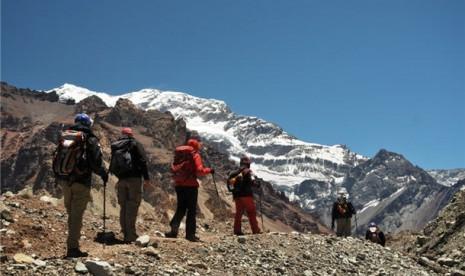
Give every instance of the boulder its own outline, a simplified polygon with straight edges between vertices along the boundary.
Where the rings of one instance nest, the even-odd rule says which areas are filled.
[[[18,253],[14,255],[13,258],[16,263],[31,264],[35,261],[34,260],[31,256],[26,255],[22,253]]]
[[[111,265],[107,262],[103,261],[95,261],[89,260],[85,262],[85,265],[88,270],[92,275],[99,276],[107,276],[112,275],[112,269]]]
[[[143,236],[138,237],[135,243],[136,245],[141,247],[145,247],[149,244],[150,240],[150,236],[146,235],[141,235]]]
[[[78,261],[75,266],[74,271],[75,269],[75,272],[82,274],[86,274],[88,271],[87,267],[82,263],[83,262]]]
[[[58,199],[56,198],[51,197],[47,196],[43,196],[39,198],[41,199],[40,200],[49,204],[50,204],[55,207],[58,206]]]

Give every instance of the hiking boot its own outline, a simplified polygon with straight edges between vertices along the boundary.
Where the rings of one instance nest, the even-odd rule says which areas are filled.
[[[245,234],[241,231],[239,232],[234,232],[234,235],[238,236],[242,236]]]
[[[191,242],[199,242],[201,241],[199,237],[195,236],[187,236],[186,239]]]
[[[66,256],[66,258],[73,258],[88,257],[88,253],[80,251],[80,249],[78,248],[74,248],[72,249],[68,249]]]
[[[178,233],[175,231],[171,230],[170,232],[166,232],[165,235],[166,238],[177,238]]]

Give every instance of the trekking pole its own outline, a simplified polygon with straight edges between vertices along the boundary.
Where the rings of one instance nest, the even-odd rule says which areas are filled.
[[[212,179],[216,192],[217,195],[219,199],[221,199],[216,183],[215,176],[216,175],[212,174]],[[204,156],[205,161],[207,164],[207,166],[211,168],[211,164],[209,159],[207,157],[207,153],[204,151],[202,151],[202,155]]]
[[[103,194],[104,198],[103,203],[103,232],[105,235],[106,231],[106,188],[107,184],[108,183],[104,182],[104,189]],[[105,246],[106,242],[104,242],[103,245],[103,249],[105,249]]]
[[[357,214],[355,214],[355,235],[357,236],[358,222],[357,218]]]
[[[263,207],[262,202],[263,192],[263,188],[260,184],[259,204],[260,206],[260,211],[261,221],[263,232],[265,232],[264,222],[263,217]]]

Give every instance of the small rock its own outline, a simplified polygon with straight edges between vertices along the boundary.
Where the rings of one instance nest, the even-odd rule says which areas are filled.
[[[126,267],[124,272],[127,274],[128,274],[132,275],[136,273],[136,269],[133,267],[128,266]]]
[[[19,196],[26,199],[31,199],[33,196],[33,192],[31,187],[28,187],[18,192],[18,196]]]
[[[464,270],[454,269],[453,271],[452,269],[451,276],[465,276],[465,272]]]
[[[78,261],[75,266],[74,271],[75,269],[75,272],[83,274],[86,274],[88,271],[87,267],[82,263],[83,262]]]
[[[40,225],[33,225],[32,228],[33,230],[38,231],[43,231],[44,230],[44,226],[43,226],[39,224]]]
[[[312,276],[313,274],[311,270],[305,270],[304,272],[304,276]]]
[[[190,266],[206,270],[210,269],[208,267],[208,266],[203,263],[199,263],[201,262],[197,263],[191,263],[189,264]]]
[[[159,248],[159,243],[157,241],[153,240],[152,240],[148,243],[147,247]]]
[[[143,252],[148,256],[154,257],[154,258],[158,260],[162,257],[160,257],[160,252],[153,247],[152,246],[148,246],[150,247],[144,248]]]
[[[92,275],[99,276],[107,276],[112,275],[111,269],[112,270],[111,266],[108,262],[102,261],[93,261],[89,260],[85,262],[85,265],[88,270]]]
[[[28,249],[32,247],[31,243],[26,239],[22,240],[22,242],[23,248]]]
[[[441,257],[443,258],[439,258],[437,262],[442,265],[443,265],[447,266],[452,267],[461,262],[450,258]]]
[[[10,202],[9,201],[8,206],[15,208],[20,208],[20,204],[16,202]]]
[[[239,236],[237,239],[238,242],[242,244],[245,244],[247,239],[245,236]]]
[[[14,235],[17,233],[13,230],[10,229],[6,231],[6,235]]]
[[[18,253],[14,255],[13,258],[16,263],[19,263],[32,264],[34,261],[35,260],[31,257],[27,255],[20,253]]]
[[[0,254],[0,262],[3,263],[8,261],[8,257],[6,255]]]
[[[39,267],[44,267],[46,266],[46,262],[41,260],[35,260],[34,259],[33,264]]]
[[[59,206],[58,205],[58,199],[56,198],[51,197],[47,196],[44,196],[40,197],[40,200],[44,202],[48,203],[55,207]]]
[[[7,197],[5,198],[10,198],[14,197],[14,193],[10,192],[12,191],[8,191],[3,194],[3,196]]]
[[[135,243],[136,245],[141,247],[145,247],[149,244],[150,240],[150,236],[146,235],[141,235],[143,236],[138,237]]]
[[[14,220],[10,211],[6,208],[2,210],[1,209],[0,214],[1,218],[8,222],[9,222],[13,223],[14,221]]]
[[[154,235],[155,233],[155,236],[163,238],[165,237],[165,234],[159,231],[155,231]]]
[[[416,245],[417,243],[420,247],[421,246],[425,245],[428,240],[428,237],[424,236],[418,236],[416,239]]]

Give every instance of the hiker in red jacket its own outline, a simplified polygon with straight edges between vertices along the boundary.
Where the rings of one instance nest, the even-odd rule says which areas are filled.
[[[177,197],[177,209],[170,223],[171,231],[166,233],[165,236],[169,238],[176,238],[178,234],[178,230],[181,222],[187,211],[186,224],[186,239],[193,242],[199,242],[199,238],[195,236],[196,230],[196,212],[198,192],[199,183],[197,177],[215,173],[212,168],[204,168],[199,151],[202,145],[199,138],[195,137],[188,140],[187,145],[183,146],[177,147],[175,153],[175,158],[171,170],[173,174],[173,179],[175,183],[175,189]]]
[[[232,173],[230,175],[228,179],[228,189],[232,190],[233,196],[235,202],[236,210],[234,224],[234,235],[243,235],[241,228],[241,223],[243,212],[246,211],[253,234],[257,234],[261,232],[256,217],[256,210],[252,188],[254,186],[258,186],[250,169],[251,162],[249,157],[243,156],[240,160],[240,168]]]

